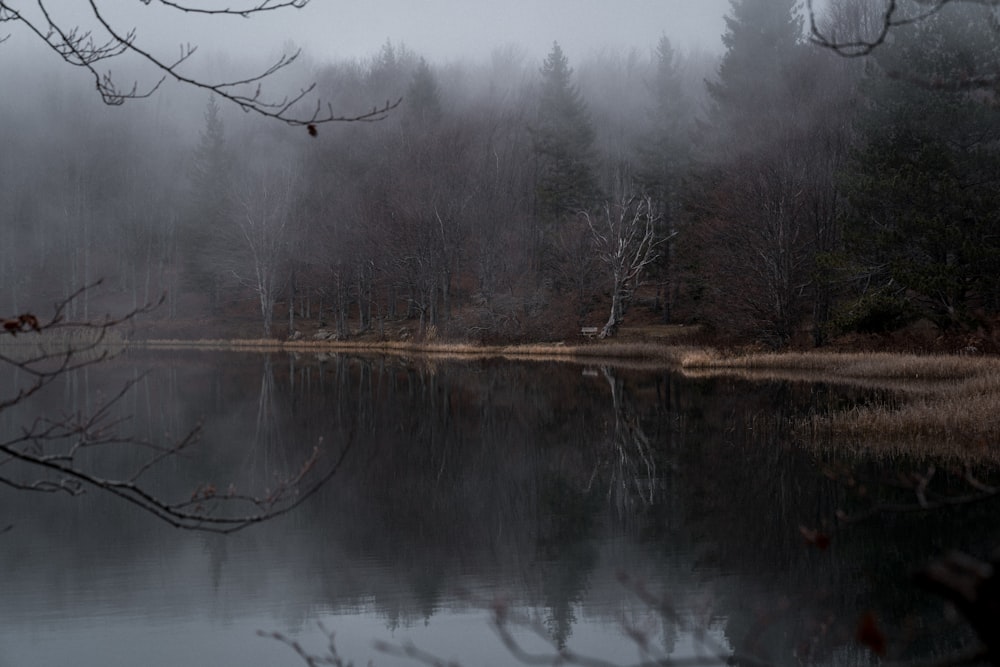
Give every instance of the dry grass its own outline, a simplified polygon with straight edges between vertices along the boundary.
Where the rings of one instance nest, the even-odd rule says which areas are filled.
[[[727,355],[707,351],[685,359],[681,365],[683,373],[692,376],[725,375],[760,381],[775,379],[835,383],[865,388],[891,390],[898,396],[893,406],[886,403],[860,406],[848,411],[813,417],[797,426],[813,440],[834,443],[839,447],[857,447],[867,452],[877,450],[887,455],[909,454],[942,455],[961,460],[1000,460],[1000,359],[995,357],[877,353],[827,353],[823,352]]]
[[[437,357],[462,359],[485,358],[499,358],[533,360],[643,360],[656,362],[661,367],[678,366],[685,355],[690,354],[693,348],[661,345],[647,342],[568,345],[561,343],[550,343],[492,346],[458,342],[447,343],[402,341],[280,341],[269,339],[232,339],[228,340],[153,340],[134,342],[134,346],[161,349],[212,349],[238,351],[285,351],[327,353],[334,352],[368,354],[418,354]]]
[[[724,355],[707,349],[703,353],[683,359],[682,366],[685,370],[764,371],[790,370],[802,373],[816,373],[850,379],[915,380],[939,380],[958,379],[981,374],[989,369],[1000,370],[1000,360],[990,357],[947,355],[924,355],[880,352],[874,353],[794,352],[772,353],[751,353]]]
[[[986,459],[1000,463],[1000,378],[977,377],[965,380],[942,383],[937,389],[914,395],[904,394],[898,407],[875,405],[861,407],[845,412],[813,417],[799,426],[814,436],[813,441],[827,441],[839,444],[862,443],[866,452],[874,450],[890,456],[901,454],[936,455],[962,461],[981,461]]]

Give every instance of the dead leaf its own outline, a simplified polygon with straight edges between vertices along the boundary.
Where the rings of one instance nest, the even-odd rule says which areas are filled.
[[[887,640],[885,635],[880,628],[874,612],[868,611],[860,619],[856,634],[857,641],[871,650],[877,655],[881,657],[885,657],[887,650]]]

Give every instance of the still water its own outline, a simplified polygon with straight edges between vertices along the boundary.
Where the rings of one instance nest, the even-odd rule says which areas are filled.
[[[822,385],[683,378],[670,372],[558,364],[186,352],[135,352],[66,377],[27,405],[0,413],[0,431],[9,435],[37,416],[86,414],[132,383],[112,409],[118,431],[140,441],[169,444],[200,424],[198,446],[160,462],[141,482],[158,495],[186,497],[207,486],[268,491],[290,477],[315,453],[322,464],[343,459],[330,481],[291,513],[227,536],[177,529],[106,493],[90,490],[81,497],[0,489],[0,567],[0,666],[307,665],[290,642],[306,653],[327,655],[331,635],[340,657],[357,665],[419,664],[399,651],[412,650],[468,665],[506,665],[563,650],[624,665],[651,658],[722,663],[733,653],[767,664],[869,664],[877,660],[854,640],[858,618],[875,612],[894,658],[925,658],[946,654],[971,636],[938,602],[909,583],[911,569],[951,547],[986,554],[994,538],[996,506],[976,505],[956,512],[878,516],[834,535],[828,550],[806,545],[799,527],[817,527],[858,500],[828,471],[845,468],[873,483],[927,461],[841,459],[836,450],[798,435],[788,425],[810,414],[847,408],[873,397]],[[120,447],[113,465],[132,466],[143,458]],[[514,644],[505,645],[493,624],[499,612]]]

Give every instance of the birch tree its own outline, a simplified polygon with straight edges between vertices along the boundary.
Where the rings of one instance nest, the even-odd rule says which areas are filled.
[[[601,339],[614,335],[622,321],[636,289],[641,283],[642,274],[658,257],[658,247],[669,239],[657,238],[655,231],[661,216],[654,212],[651,197],[631,197],[613,205],[606,202],[600,215],[593,216],[587,212],[581,212],[589,227],[597,257],[606,268],[611,279],[611,293],[612,299],[610,315],[600,334]]]
[[[237,179],[231,190],[232,205],[231,216],[236,247],[240,250],[241,260],[231,271],[242,285],[250,287],[257,297],[264,336],[271,337],[275,304],[287,278],[291,242],[296,221],[296,200],[298,176],[295,169],[288,165],[269,165],[264,168],[248,173]]]

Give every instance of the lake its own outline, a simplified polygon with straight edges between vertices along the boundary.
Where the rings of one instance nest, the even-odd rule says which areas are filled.
[[[0,431],[9,436],[37,417],[85,414],[131,385],[107,416],[115,431],[141,441],[169,444],[200,424],[198,445],[161,461],[141,482],[161,497],[194,497],[209,487],[272,492],[315,455],[318,467],[342,460],[332,478],[291,512],[226,536],[174,528],[115,496],[92,489],[80,496],[0,489],[0,561],[5,576],[0,604],[0,666],[306,665],[295,650],[325,655],[331,634],[340,657],[357,665],[412,665],[431,655],[466,665],[508,665],[562,650],[623,665],[650,659],[723,664],[732,652],[761,664],[875,664],[877,658],[854,639],[860,617],[872,611],[895,659],[927,659],[953,652],[973,636],[941,602],[910,583],[913,570],[952,547],[987,556],[994,545],[997,504],[981,503],[946,512],[880,514],[833,533],[828,549],[806,543],[801,528],[821,527],[838,512],[864,509],[859,484],[876,490],[905,471],[925,469],[930,462],[852,457],[792,429],[797,419],[886,397],[830,385],[685,378],[673,372],[571,364],[184,351],[135,351],[60,379],[28,403],[0,413]],[[80,464],[118,473],[141,464],[144,456],[122,445],[111,456],[83,458]],[[9,463],[0,473],[32,476]]]

